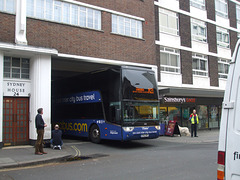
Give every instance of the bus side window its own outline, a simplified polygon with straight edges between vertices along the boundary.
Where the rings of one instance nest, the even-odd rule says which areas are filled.
[[[115,106],[110,106],[110,117],[111,115],[110,120],[111,122],[115,122]]]

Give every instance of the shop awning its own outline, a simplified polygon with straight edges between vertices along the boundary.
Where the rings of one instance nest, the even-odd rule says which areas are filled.
[[[201,89],[185,88],[179,88],[171,87],[169,88],[160,88],[159,93],[160,97],[165,96],[178,96],[195,97],[210,97],[223,98],[224,96],[224,90],[205,89]]]

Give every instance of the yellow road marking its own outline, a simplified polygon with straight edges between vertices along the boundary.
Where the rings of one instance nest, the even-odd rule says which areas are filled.
[[[71,146],[76,152],[75,157],[80,156],[81,156],[81,153],[79,149],[75,146]]]

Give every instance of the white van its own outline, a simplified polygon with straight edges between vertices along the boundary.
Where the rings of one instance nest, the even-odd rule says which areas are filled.
[[[234,53],[230,65],[228,77],[223,104],[221,121],[219,138],[218,155],[218,163],[217,180],[240,180],[240,41],[238,41],[236,45]]]

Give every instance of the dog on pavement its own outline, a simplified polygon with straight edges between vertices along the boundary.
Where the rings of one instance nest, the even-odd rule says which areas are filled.
[[[183,136],[183,135],[188,136],[190,136],[191,135],[188,128],[186,127],[177,126],[179,127],[180,134]]]

